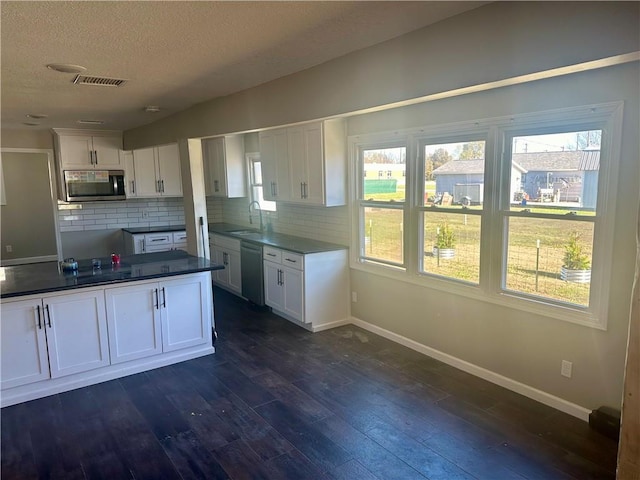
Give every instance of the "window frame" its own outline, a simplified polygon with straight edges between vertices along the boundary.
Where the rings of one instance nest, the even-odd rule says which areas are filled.
[[[254,193],[254,188],[260,188],[264,191],[263,183],[255,183],[254,163],[258,162],[262,163],[260,153],[258,152],[250,152],[245,154],[247,169],[247,174],[248,196],[251,202],[256,201],[260,204],[260,208],[265,215],[272,218],[277,218],[277,203],[265,199],[263,194],[263,202],[268,202],[273,203],[273,209],[266,209],[257,197],[256,199]]]
[[[484,175],[486,180],[486,162],[489,131],[485,128],[479,128],[475,124],[473,128],[466,128],[461,131],[444,135],[440,134],[432,135],[421,135],[414,138],[416,145],[416,165],[417,171],[416,178],[425,179],[415,187],[416,193],[412,210],[412,215],[417,226],[418,232],[416,249],[417,261],[417,275],[436,278],[476,287],[480,286],[481,275],[480,273],[478,282],[473,282],[424,271],[424,257],[422,253],[424,244],[424,212],[430,212],[447,213],[456,215],[469,214],[480,217],[481,229],[481,245],[484,219],[484,201],[482,210],[467,210],[455,207],[431,206],[424,205],[426,176],[425,161],[425,146],[430,145],[436,145],[480,141],[485,142],[485,171]],[[479,269],[482,269],[482,255],[480,255],[480,262]],[[483,186],[483,198],[486,193]]]
[[[352,225],[352,238],[357,238],[358,248],[358,263],[381,266],[398,271],[407,271],[407,248],[406,235],[408,198],[411,193],[410,184],[410,175],[407,171],[409,164],[409,157],[410,153],[409,146],[403,139],[378,136],[373,142],[366,141],[352,144],[352,148],[358,161],[352,163],[356,169],[352,178],[357,179],[353,189],[355,196],[353,197],[354,213]],[[364,199],[365,171],[362,155],[365,150],[389,149],[387,148],[405,148],[406,153],[405,176],[405,199],[401,202],[396,202]],[[402,211],[403,231],[402,262],[394,262],[366,256],[366,228],[364,214],[365,208],[376,208]],[[382,179],[379,170],[377,179]]]
[[[612,271],[614,216],[606,213],[615,211],[622,130],[623,102],[619,101],[483,119],[470,119],[459,122],[378,133],[370,133],[349,137],[349,151],[351,166],[352,231],[351,268],[479,300],[599,329],[606,330],[610,279]],[[504,289],[503,280],[506,271],[507,239],[505,232],[505,217],[515,216],[513,211],[503,211],[504,194],[509,195],[510,190],[504,186],[510,181],[511,149],[510,137],[553,131],[602,130],[601,161],[598,177],[598,193],[594,224],[592,271],[589,306],[585,307]],[[421,217],[427,208],[420,202],[424,192],[419,180],[425,178],[424,161],[420,153],[425,144],[480,140],[480,134],[485,134],[485,176],[483,209],[481,214],[480,275],[478,284],[421,272],[419,252],[423,233]],[[406,198],[402,206],[404,213],[404,261],[402,267],[363,259],[360,248],[364,247],[360,212],[363,203],[358,196],[363,187],[364,169],[360,164],[360,149],[384,148],[389,146],[403,146],[407,147],[406,166]],[[438,207],[437,212],[446,212],[446,208]]]

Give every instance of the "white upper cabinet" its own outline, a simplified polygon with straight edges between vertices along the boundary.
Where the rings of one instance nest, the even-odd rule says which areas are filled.
[[[247,179],[244,152],[244,141],[242,136],[238,135],[229,136],[206,139],[202,140],[203,160],[204,165],[206,196],[212,196],[230,198],[247,197],[246,177]]]
[[[128,171],[127,186],[127,195],[146,198],[151,197],[171,196],[178,197],[183,196],[179,154],[177,143],[162,146],[133,150],[133,166],[132,173]]]
[[[61,170],[70,170],[77,169],[81,170],[94,169],[123,169],[120,153],[122,149],[122,132],[104,131],[94,131],[63,129],[54,129],[54,137],[58,162]]]
[[[290,201],[290,190],[287,129],[277,129],[261,132],[259,133],[260,145],[260,152],[263,180],[263,193],[265,200],[276,201]]]
[[[344,121],[338,119],[310,123],[288,128],[269,131],[260,133],[260,145],[263,174],[264,199],[294,203],[329,206],[344,205],[346,201],[346,135]]]

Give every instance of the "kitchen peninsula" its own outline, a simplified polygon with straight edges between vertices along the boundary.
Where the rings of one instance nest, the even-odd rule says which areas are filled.
[[[2,310],[1,358],[2,362],[1,405],[5,406],[117,378],[213,353],[213,303],[211,285],[211,272],[225,267],[175,249],[171,251],[121,257],[120,263],[112,265],[110,259],[101,259],[102,268],[93,268],[91,260],[78,261],[78,271],[62,271],[56,261],[2,268],[0,272],[0,295]]]

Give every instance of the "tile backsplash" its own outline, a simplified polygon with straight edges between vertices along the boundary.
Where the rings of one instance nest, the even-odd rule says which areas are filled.
[[[331,207],[308,206],[278,203],[276,213],[263,212],[263,224],[272,223],[272,231],[349,246],[350,233],[349,210],[347,206]],[[249,226],[249,220],[248,199],[215,199],[207,198],[208,219],[210,223],[222,221],[235,224]],[[255,213],[253,227],[257,227],[257,220]]]
[[[59,223],[61,232],[68,232],[94,230],[106,230],[123,228],[174,225],[180,225],[185,223],[183,202],[183,198],[159,198],[157,199],[130,199],[125,201],[109,202],[95,202],[71,205],[80,208],[66,209],[67,205],[60,205],[58,212]]]
[[[159,198],[157,199],[133,199],[115,202],[95,202],[70,205],[72,209],[66,209],[68,205],[60,205],[58,215],[61,232],[71,232],[95,230],[108,230],[138,227],[180,225],[185,224],[183,198]],[[275,214],[264,212],[264,224],[271,223],[275,232],[315,239],[348,246],[350,236],[348,207],[319,207],[292,205],[279,203]],[[207,197],[207,211],[209,223],[225,222],[249,226],[248,203],[247,198],[237,199],[222,199]],[[257,219],[254,214],[254,227],[257,227]]]

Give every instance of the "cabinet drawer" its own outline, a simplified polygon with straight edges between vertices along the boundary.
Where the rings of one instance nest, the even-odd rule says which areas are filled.
[[[213,234],[211,237],[211,244],[227,249],[231,250],[240,251],[240,240],[228,237],[222,235]]]
[[[287,251],[282,251],[282,264],[298,270],[304,270],[304,256],[299,254]]]
[[[276,263],[282,263],[282,251],[274,248],[265,246],[263,249],[263,259]]]
[[[187,242],[187,236],[186,231],[183,231],[179,232],[173,232],[173,243],[176,244],[186,244]]]
[[[155,246],[164,245],[171,245],[173,242],[173,236],[171,232],[167,232],[165,233],[149,234],[145,235],[145,242],[147,248]]]

